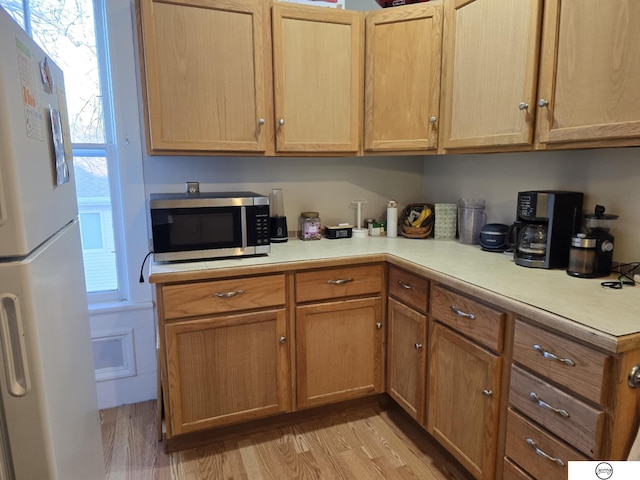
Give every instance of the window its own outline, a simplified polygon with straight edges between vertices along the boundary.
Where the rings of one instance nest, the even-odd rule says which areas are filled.
[[[104,244],[102,236],[103,236],[101,221],[102,222],[101,216],[99,212],[85,212],[80,214],[81,233],[83,250],[95,250],[102,249]]]
[[[36,41],[58,65],[64,71],[66,96],[73,147],[74,163],[80,224],[82,233],[86,283],[90,300],[119,300],[119,271],[116,245],[117,231],[114,227],[114,200],[118,199],[117,183],[109,180],[116,173],[117,164],[114,158],[111,138],[113,129],[110,124],[112,110],[104,23],[102,9],[104,0],[53,1],[49,0],[0,0],[0,4]]]

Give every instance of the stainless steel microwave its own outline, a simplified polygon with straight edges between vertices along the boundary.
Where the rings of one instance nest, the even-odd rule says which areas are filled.
[[[149,200],[152,234],[153,252],[155,261],[173,261],[196,260],[267,254],[271,252],[269,226],[269,197],[251,192],[227,192],[217,193],[204,192],[195,194],[187,193],[151,194]]]

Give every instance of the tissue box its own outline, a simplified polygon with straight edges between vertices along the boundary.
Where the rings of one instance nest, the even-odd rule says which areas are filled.
[[[292,3],[304,5],[318,6],[334,8],[338,8],[345,9],[345,0],[332,0],[334,1],[328,0],[279,0],[279,1],[288,3]]]

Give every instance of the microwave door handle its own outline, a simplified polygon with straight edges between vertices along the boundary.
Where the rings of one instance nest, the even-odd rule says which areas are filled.
[[[245,205],[240,207],[241,237],[241,246],[243,250],[247,248],[247,220],[246,209]]]

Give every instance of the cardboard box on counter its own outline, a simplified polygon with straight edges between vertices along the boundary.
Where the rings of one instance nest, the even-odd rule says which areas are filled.
[[[376,237],[382,236],[386,236],[386,223],[384,222],[374,222],[369,225],[369,236]]]

